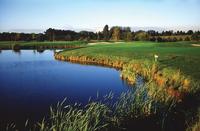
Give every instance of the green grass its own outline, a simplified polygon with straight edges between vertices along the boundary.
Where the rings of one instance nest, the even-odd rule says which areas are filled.
[[[128,62],[132,60],[143,60],[154,61],[154,54],[158,54],[159,58],[159,65],[163,67],[161,68],[165,68],[180,69],[186,75],[188,75],[197,80],[199,80],[200,78],[200,47],[195,47],[190,44],[197,43],[195,42],[184,42],[166,43],[144,42],[128,42],[130,43],[118,44],[103,44],[91,46],[87,46],[86,48],[76,49],[77,50],[67,51],[61,52],[62,55],[67,56],[88,56],[96,58],[102,58],[121,59],[124,61]]]
[[[85,46],[87,43],[83,41],[56,41],[52,42],[48,41],[40,42],[33,41],[29,42],[21,41],[1,41],[0,44],[0,48],[5,49],[12,49],[12,46],[17,44],[18,46],[19,44],[20,48],[25,49],[36,48],[40,47],[49,48],[57,47],[61,46],[63,48],[65,46]]]
[[[192,114],[196,114],[196,108],[200,106],[198,102],[196,107],[191,106],[191,108],[185,109],[178,109],[176,105],[183,104],[189,102],[190,105],[193,101],[199,97],[200,85],[200,47],[194,46],[191,44],[200,44],[199,42],[167,42],[163,43],[149,42],[125,42],[120,44],[99,44],[91,46],[87,46],[84,48],[63,51],[57,54],[63,56],[61,60],[68,60],[72,56],[72,61],[80,59],[80,61],[84,60],[88,61],[92,63],[104,60],[109,61],[107,65],[111,65],[116,61],[123,61],[122,76],[124,76],[130,80],[134,81],[137,75],[138,74],[143,76],[147,80],[146,82],[150,84],[145,87],[147,95],[151,98],[144,101],[140,98],[135,100],[135,95],[144,96],[140,93],[131,95],[130,94],[127,100],[127,97],[121,99],[121,104],[116,108],[118,113],[117,117],[124,117],[121,119],[129,119],[130,116],[135,116],[136,114],[140,114],[144,116],[149,113],[150,115],[155,109],[152,103],[163,103],[156,108],[161,108],[160,111],[166,110],[166,116],[170,112],[166,109],[171,109],[170,101],[175,100],[175,104],[172,105],[174,110],[185,112],[185,114],[190,114],[189,112],[193,112]],[[159,57],[157,62],[154,61],[154,54],[157,54]],[[193,129],[199,129],[199,122],[194,125]],[[169,105],[169,108],[162,108],[162,104],[163,105]],[[192,118],[196,116],[191,115],[187,118]],[[165,123],[165,118],[162,118],[163,120],[162,124]],[[127,101],[132,101],[131,103],[127,103]],[[188,110],[192,108],[194,110]]]

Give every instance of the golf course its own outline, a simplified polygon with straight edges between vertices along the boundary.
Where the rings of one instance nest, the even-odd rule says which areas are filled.
[[[0,131],[200,131],[200,17],[199,13],[200,5],[200,0],[0,0]]]

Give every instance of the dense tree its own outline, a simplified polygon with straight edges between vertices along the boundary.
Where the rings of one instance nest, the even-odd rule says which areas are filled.
[[[45,35],[41,33],[40,32],[37,36],[36,34],[36,41],[45,41],[46,39]]]
[[[197,35],[199,34],[195,32],[195,33],[191,35],[191,39],[194,41],[199,41],[200,39],[200,35]]]
[[[135,40],[138,40],[145,41],[149,40],[149,34],[144,31],[138,31],[135,36]]]
[[[36,34],[34,33],[30,34],[33,36],[31,36],[33,41],[34,40],[36,39]]]
[[[78,32],[80,33],[78,34],[80,38],[79,40],[83,40],[88,41],[92,39],[97,39],[97,37],[95,33],[86,31],[80,31],[82,32]]]
[[[113,28],[112,40],[113,39],[115,41],[119,41],[120,39],[120,27],[117,27],[117,26]]]
[[[100,32],[98,32],[97,35],[97,40],[102,40],[103,38],[103,34]]]
[[[130,27],[123,27],[115,26],[110,29],[110,34],[109,32],[110,36],[109,34],[110,38],[114,39],[113,36],[114,38],[113,34],[117,33],[116,32],[115,33],[116,29],[119,35],[118,36],[118,40],[125,40],[125,41],[128,39],[126,38],[134,35],[132,33]]]
[[[153,37],[150,37],[149,40],[152,41],[156,41],[156,39],[153,35]]]
[[[193,31],[192,30],[188,30],[187,34],[190,35],[194,34],[193,33]]]
[[[163,42],[163,40],[159,35],[156,39],[156,42]]]
[[[115,26],[110,28],[110,31],[108,25],[104,25],[106,26],[102,29],[104,30],[96,33],[88,31],[83,31],[77,32],[70,30],[60,30],[51,28],[47,29],[44,33],[38,33],[40,34],[34,33],[26,33],[6,32],[0,33],[0,41],[51,41],[64,41],[85,40],[85,41],[92,40],[102,40],[107,41],[111,39],[116,40],[114,41],[123,40],[127,41],[136,40],[145,40],[165,42],[166,41],[170,42],[177,41],[183,41],[181,40],[187,41],[191,41],[191,40],[195,41],[199,41],[200,39],[200,31],[195,31],[189,30],[186,32],[180,30],[175,32],[172,31],[172,30],[160,32],[152,30],[144,31],[131,32],[131,28],[129,27],[125,27]]]
[[[55,39],[54,34],[54,29],[50,28],[48,29],[47,29],[45,33],[47,37],[48,40],[50,41],[54,41],[54,37]]]
[[[179,41],[183,41],[183,38],[181,37],[177,40]]]
[[[164,31],[160,34],[163,36],[169,36],[173,35],[173,31],[171,30],[169,31]]]
[[[121,34],[120,39],[127,41],[129,41],[133,38],[131,38],[132,36],[130,27],[121,27],[120,30],[121,33],[119,34]],[[128,37],[129,37],[129,38],[128,39]]]
[[[159,34],[159,33],[153,30],[148,30],[147,33],[151,36],[158,36]]]
[[[16,33],[15,36],[15,41],[19,41],[20,39],[20,33]]]
[[[191,40],[190,37],[186,36],[188,37],[185,37],[184,41],[190,41]]]
[[[132,41],[133,37],[132,33],[131,32],[127,32],[126,35],[126,39],[124,40],[128,41]]]
[[[105,25],[104,29],[103,30],[103,36],[105,41],[108,41],[109,39],[109,29],[108,25]]]

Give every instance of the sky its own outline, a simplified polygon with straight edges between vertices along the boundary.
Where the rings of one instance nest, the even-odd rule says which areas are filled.
[[[41,32],[49,28],[65,29],[80,30],[102,30],[103,26],[107,24],[110,26],[128,26],[134,28],[144,28],[169,29],[180,29],[185,30],[190,28],[193,29],[200,29],[200,0],[0,0],[0,32],[6,31],[29,32]]]

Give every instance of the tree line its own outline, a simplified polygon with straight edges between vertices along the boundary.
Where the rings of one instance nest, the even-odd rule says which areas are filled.
[[[51,28],[47,29],[44,33],[15,33],[11,32],[13,33],[6,32],[0,33],[0,41],[83,41],[98,40],[111,41],[109,40],[116,41],[122,40],[127,41],[155,41],[162,42],[169,41],[167,42],[178,41],[199,41],[200,39],[200,31],[198,31],[188,30],[187,32],[183,31],[177,31],[175,32],[171,30],[169,31],[164,31],[160,32],[153,30],[151,30],[145,31],[141,30],[134,32],[133,30],[132,32],[130,27],[126,27],[114,26],[109,29],[109,25],[105,25],[102,31],[97,32],[85,31],[76,32],[71,30],[60,30]]]

